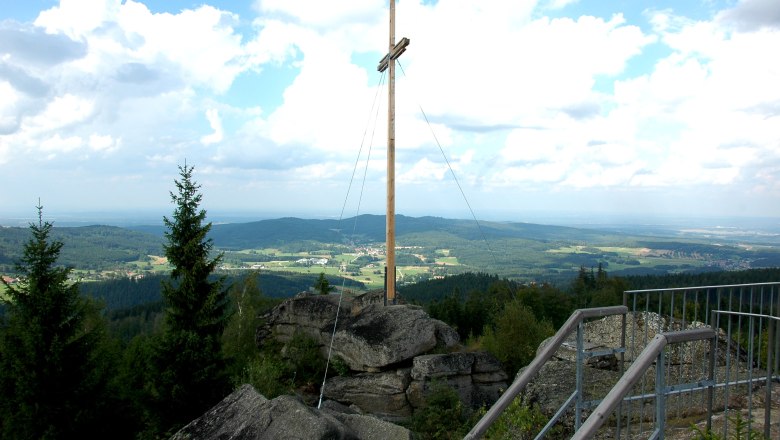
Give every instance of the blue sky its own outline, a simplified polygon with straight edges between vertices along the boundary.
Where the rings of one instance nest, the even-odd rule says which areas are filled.
[[[477,217],[520,221],[541,213],[570,213],[607,218],[620,215],[664,217],[756,216],[780,218],[780,4],[775,0],[668,0],[664,1],[596,0],[400,0],[397,4],[397,36],[411,38],[397,82],[397,213],[468,218],[471,214],[447,166],[448,161]],[[236,0],[232,1],[0,0],[0,218],[33,214],[39,196],[49,213],[103,212],[142,213],[171,211],[169,193],[179,164],[193,164],[207,211],[264,216],[338,217],[346,203],[345,215],[384,212],[386,93],[380,92],[379,110],[371,110],[381,78],[375,67],[387,48],[387,2],[382,0]],[[347,190],[357,162],[356,180],[347,199]]]

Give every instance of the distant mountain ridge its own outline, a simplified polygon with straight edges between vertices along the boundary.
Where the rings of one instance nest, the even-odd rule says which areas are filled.
[[[478,221],[427,216],[417,217],[398,215],[396,219],[396,242],[402,256],[425,261],[430,272],[449,275],[466,271],[481,271],[523,281],[553,281],[573,276],[581,267],[590,268],[602,266],[613,274],[635,275],[774,267],[780,267],[780,244],[773,235],[695,235],[682,230],[669,229],[665,233],[627,225],[622,230],[550,225],[516,222]],[[305,219],[290,217],[241,223],[213,224],[209,237],[213,239],[216,251],[224,251],[233,264],[272,261],[261,250],[274,247],[288,253],[307,252],[329,249],[341,254],[343,245],[381,245],[385,240],[385,216],[365,214],[345,219]],[[152,260],[148,255],[162,255],[165,228],[161,225],[153,226],[112,227],[108,226],[59,227],[55,225],[53,238],[65,242],[61,263],[83,269],[109,269],[118,262],[131,263],[133,271],[148,266]],[[30,236],[27,228],[3,227],[0,231],[0,271],[13,272],[13,263],[20,258],[23,244]]]
[[[359,242],[384,242],[386,223],[384,215],[366,214],[341,220],[329,219],[319,220],[295,218],[291,217],[244,223],[213,225],[210,235],[217,247],[229,249],[240,249],[269,247],[293,241],[315,241],[327,243],[335,243],[351,240]],[[449,235],[452,239],[469,240],[482,240],[483,236],[488,240],[504,238],[516,238],[532,240],[546,240],[597,239],[604,235],[598,231],[561,226],[540,225],[527,223],[495,222],[449,219],[429,216],[421,217],[412,217],[396,215],[396,236],[403,246],[402,240],[432,232]]]
[[[217,248],[231,250],[273,247],[292,242],[308,241],[326,243],[380,243],[385,241],[385,216],[367,214],[341,220],[331,219],[305,219],[289,217],[242,223],[214,224],[209,235]],[[430,216],[416,217],[397,215],[396,220],[397,239],[400,245],[434,241],[440,243],[509,238],[539,241],[554,240],[596,240],[604,234],[594,230],[524,223],[496,222],[450,219]],[[68,264],[75,260],[87,258],[92,263],[99,263],[94,258],[105,258],[107,262],[120,261],[131,261],[148,254],[161,255],[165,227],[161,225],[120,227],[99,225],[71,227],[59,227],[55,225],[52,238],[64,242],[63,263]],[[0,231],[0,264],[10,264],[21,255],[21,247],[29,238],[28,227],[2,227]]]

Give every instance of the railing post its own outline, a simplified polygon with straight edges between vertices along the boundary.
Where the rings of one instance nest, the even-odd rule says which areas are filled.
[[[712,420],[714,401],[715,368],[718,329],[715,325],[716,321],[715,320],[716,315],[713,310],[711,313],[710,327],[714,330],[714,337],[710,340],[709,369],[708,378],[710,382],[707,391],[707,414],[708,414],[706,426],[707,428],[707,432],[712,432]]]
[[[774,371],[773,365],[772,365],[774,329],[778,323],[771,319],[768,319],[767,352],[767,357],[765,370],[766,372],[765,399],[764,430],[764,435],[768,440],[770,433],[771,411],[772,395],[771,397],[772,390]]]
[[[584,326],[583,321],[580,321],[577,327],[576,342],[577,346],[576,369],[576,389],[575,412],[575,430],[579,429],[582,421],[581,419],[583,403],[583,373],[584,351]]]
[[[623,349],[620,354],[619,367],[619,372],[621,377],[625,372],[625,353],[627,349],[626,344],[626,331],[627,317],[624,313],[621,320],[621,348]],[[623,401],[622,399],[617,408],[616,438],[620,440],[621,436],[622,422]],[[624,304],[626,300],[626,295],[624,292]]]
[[[655,396],[656,400],[656,428],[655,432],[658,434],[653,437],[663,439],[664,435],[666,416],[666,384],[665,380],[666,376],[665,365],[665,348],[658,353],[656,364]]]
[[[718,329],[715,325],[715,312],[711,312],[710,327],[716,332],[710,340],[710,371],[708,377],[710,383],[707,389],[707,432],[712,432],[712,410],[715,400],[715,353],[718,348]]]

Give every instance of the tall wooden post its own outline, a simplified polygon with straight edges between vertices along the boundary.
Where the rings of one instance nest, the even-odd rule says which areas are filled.
[[[394,304],[396,295],[395,282],[395,163],[395,61],[405,50],[409,43],[409,38],[403,38],[396,46],[395,41],[395,0],[390,0],[389,31],[389,51],[380,62],[378,69],[380,73],[389,68],[388,77],[388,133],[387,156],[387,197],[386,220],[386,299]]]

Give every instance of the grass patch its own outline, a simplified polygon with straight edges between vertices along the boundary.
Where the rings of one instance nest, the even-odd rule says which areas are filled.
[[[435,261],[436,261],[436,264],[443,265],[451,266],[460,265],[460,264],[457,257],[453,256],[449,257],[437,257]]]

